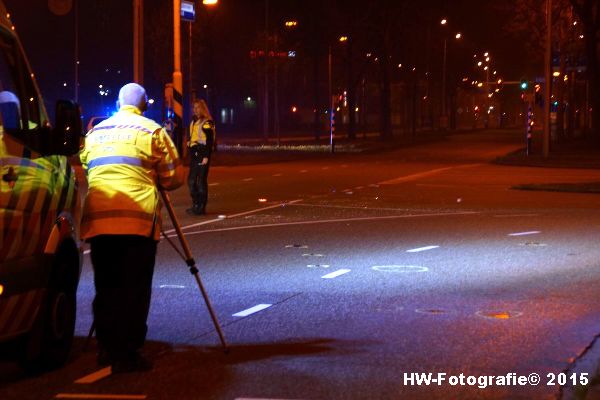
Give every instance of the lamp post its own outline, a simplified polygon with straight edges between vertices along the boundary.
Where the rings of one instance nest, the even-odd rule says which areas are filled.
[[[144,55],[143,48],[143,0],[133,0],[133,33],[134,37],[133,44],[133,70],[134,74],[133,81],[143,86],[143,64]]]
[[[443,128],[447,127],[446,103],[446,77],[447,55],[447,38],[444,34],[443,58],[442,85],[442,113],[441,124]],[[444,26],[447,24],[447,19],[443,18],[440,22],[441,25]]]
[[[442,94],[441,98],[442,108],[442,114],[440,124],[442,128],[447,128],[448,124],[446,89],[447,83],[447,58],[448,36],[444,33],[443,55],[442,72]],[[449,22],[444,18],[440,21],[440,25],[445,26]],[[462,38],[462,34],[460,32],[455,34],[455,39],[458,40]]]
[[[543,141],[542,148],[544,157],[548,157],[550,145],[550,110],[552,78],[551,73],[551,58],[552,20],[552,0],[546,0],[546,37],[544,62],[545,66],[545,77],[544,100],[544,122]]]

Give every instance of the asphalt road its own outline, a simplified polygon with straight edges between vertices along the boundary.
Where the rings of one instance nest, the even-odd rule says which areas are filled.
[[[197,286],[184,263],[164,239],[159,246],[146,352],[156,363],[153,372],[110,376],[95,366],[94,342],[86,352],[82,347],[91,322],[92,276],[88,255],[80,284],[77,335],[72,359],[64,369],[29,378],[10,362],[0,362],[0,399],[104,398],[117,399],[477,399],[543,399],[556,397],[560,374],[600,331],[600,250],[597,245],[600,234],[600,203],[596,194],[519,191],[510,188],[519,184],[600,182],[600,170],[535,168],[493,165],[489,161],[520,146],[522,137],[506,132],[481,132],[452,136],[447,140],[377,154],[327,155],[298,161],[214,167],[210,174],[209,214],[200,218],[186,215],[188,189],[180,188],[171,196],[231,351],[225,356]],[[427,385],[411,373],[427,374],[444,380]],[[539,374],[539,385],[510,384],[520,376],[533,380]],[[466,377],[504,376],[505,384],[494,377],[489,385]],[[167,235],[172,236],[169,220],[164,222]]]

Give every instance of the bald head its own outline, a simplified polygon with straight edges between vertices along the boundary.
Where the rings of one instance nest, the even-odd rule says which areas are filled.
[[[147,106],[147,97],[145,89],[140,85],[136,83],[128,83],[120,89],[118,98],[119,108],[128,105],[137,107],[142,112],[146,110]]]

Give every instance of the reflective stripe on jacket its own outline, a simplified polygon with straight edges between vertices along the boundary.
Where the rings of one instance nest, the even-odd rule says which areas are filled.
[[[214,146],[215,138],[215,131],[214,122],[211,120],[197,120],[191,122],[189,127],[190,137],[189,147],[196,149],[191,154],[197,158],[201,159],[205,157],[210,158]]]
[[[164,129],[152,120],[145,118],[137,108],[132,106],[123,106],[115,115],[94,127],[86,136],[84,148],[80,155],[83,168],[86,172],[89,186],[84,207],[81,225],[81,237],[85,239],[104,234],[133,234],[160,239],[161,203],[157,185],[168,190],[173,190],[183,184],[183,170],[174,144]]]

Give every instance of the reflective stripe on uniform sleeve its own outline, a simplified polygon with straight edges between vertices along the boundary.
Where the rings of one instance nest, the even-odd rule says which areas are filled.
[[[137,125],[109,125],[105,126],[97,126],[92,129],[95,131],[110,129],[130,129],[137,130],[152,134],[154,132],[153,131],[145,127]]]
[[[88,165],[87,163],[88,170],[92,169],[95,167],[107,165],[113,165],[117,164],[133,166],[140,167],[151,167],[151,165],[148,165],[140,159],[136,157],[120,156],[109,156],[105,157],[100,157],[95,159],[89,160]]]
[[[2,157],[2,165],[5,166],[11,166],[9,165],[19,166],[32,167],[40,169],[46,169],[46,167],[37,162],[24,158],[6,157]]]

